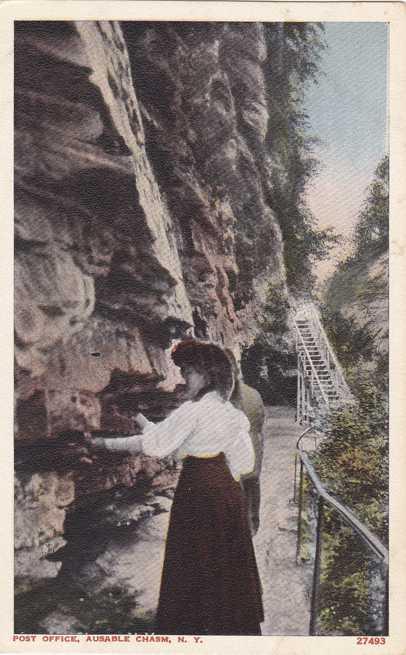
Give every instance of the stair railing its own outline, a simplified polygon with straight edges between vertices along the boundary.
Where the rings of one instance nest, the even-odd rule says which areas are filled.
[[[311,307],[310,313],[310,320],[319,345],[322,352],[322,356],[334,381],[335,385],[343,399],[348,400],[352,400],[352,395],[344,376],[342,369],[332,348],[319,317],[318,313],[314,307]]]
[[[314,383],[316,382],[319,390],[323,399],[327,406],[329,405],[329,400],[326,394],[322,385],[316,369],[315,368],[306,345],[303,337],[295,321],[295,327],[297,335],[297,343],[299,356],[300,358],[300,349],[305,352],[306,358],[306,364],[310,365],[311,371],[311,375],[307,379],[311,387],[312,391],[314,390]]]
[[[298,565],[302,538],[302,524],[305,474],[317,496],[316,529],[316,543],[312,585],[310,614],[309,635],[316,635],[320,585],[321,560],[323,541],[323,518],[326,505],[333,509],[361,540],[366,546],[368,550],[378,557],[383,568],[383,573],[385,581],[385,587],[382,611],[383,619],[383,634],[388,635],[388,582],[389,554],[387,549],[381,542],[356,516],[351,510],[331,495],[322,483],[301,444],[302,438],[313,430],[315,430],[314,426],[310,426],[299,437],[296,448],[294,482],[294,501],[298,503],[298,516],[296,561]],[[297,498],[297,461],[300,461],[299,486],[299,493]]]

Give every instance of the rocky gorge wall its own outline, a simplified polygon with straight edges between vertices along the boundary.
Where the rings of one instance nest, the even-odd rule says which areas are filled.
[[[16,632],[115,632],[147,629],[152,622],[157,599],[165,533],[177,468],[169,461],[164,462],[145,457],[99,456],[92,465],[84,459],[80,441],[84,429],[100,434],[133,434],[133,415],[140,410],[153,420],[162,419],[179,401],[182,380],[167,356],[172,340],[190,333],[217,341],[237,352],[255,339],[269,279],[286,289],[280,229],[269,207],[271,162],[264,146],[269,114],[262,69],[268,54],[261,24],[207,24],[84,22],[18,22],[15,30],[15,174],[16,490],[15,517]]]
[[[374,381],[388,393],[389,339],[389,255],[387,251],[378,254],[371,252],[368,256],[350,263],[344,268],[336,272],[330,281],[325,294],[326,307],[335,321],[334,325],[338,339],[348,339],[351,335],[357,358],[356,362],[346,362],[349,370],[353,370],[353,376],[358,377],[360,363]],[[347,351],[351,354],[351,349],[347,346]]]

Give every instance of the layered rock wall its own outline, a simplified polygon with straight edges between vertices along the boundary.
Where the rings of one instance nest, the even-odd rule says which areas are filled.
[[[359,363],[362,362],[362,367],[387,393],[388,385],[389,327],[389,256],[387,252],[377,255],[373,253],[368,256],[349,263],[345,268],[336,272],[330,281],[325,296],[326,307],[338,324],[336,328],[339,337],[340,326],[344,321],[344,326],[349,334],[355,335],[356,365],[349,361],[346,366],[350,369],[354,369],[352,374],[357,379]]]
[[[191,333],[222,343],[236,352],[258,334],[260,312],[269,279],[284,285],[281,233],[270,209],[269,159],[265,146],[268,112],[263,73],[267,52],[261,25],[86,22],[18,22],[15,43],[15,274],[17,494],[16,507],[16,574],[20,598],[52,580],[67,577],[77,585],[81,579],[95,593],[110,586],[148,594],[130,613],[132,620],[153,616],[155,594],[129,570],[140,532],[155,543],[156,561],[161,557],[169,502],[177,473],[169,462],[158,462],[145,457],[102,459],[91,466],[81,459],[80,438],[83,430],[128,434],[134,431],[132,416],[140,409],[152,419],[162,419],[178,400],[173,392],[181,379],[166,354],[172,340]],[[27,614],[27,600],[21,600],[20,630],[97,630],[91,619],[72,615],[74,603],[38,610],[35,620]],[[116,556],[124,564],[108,583],[105,578],[115,567],[102,563]],[[86,555],[90,543],[98,545]],[[159,577],[159,564],[151,569]]]

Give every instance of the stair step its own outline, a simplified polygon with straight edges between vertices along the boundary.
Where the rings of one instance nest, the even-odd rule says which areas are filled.
[[[298,334],[298,350],[300,359],[299,364],[308,391],[312,389],[311,405],[317,414],[319,408],[338,407],[343,400],[342,395],[336,381],[336,377],[327,359],[329,352],[333,352],[328,339],[321,326],[320,333],[313,322],[313,317],[317,320],[317,310],[309,303],[305,308],[304,315],[310,318],[294,319]]]
[[[329,372],[325,369],[321,368],[316,365],[315,367],[314,365],[314,370],[315,370],[319,377],[320,377],[320,374],[328,373]],[[306,368],[306,372],[311,372],[313,369],[313,368],[309,366],[309,367]]]

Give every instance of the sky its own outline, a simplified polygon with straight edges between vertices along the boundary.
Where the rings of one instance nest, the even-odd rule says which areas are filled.
[[[369,22],[359,23],[325,23],[325,40],[328,47],[322,54],[321,68],[323,72],[317,85],[309,85],[305,97],[305,107],[310,121],[312,134],[321,139],[322,143],[315,151],[321,163],[321,171],[308,189],[307,200],[321,227],[333,226],[337,232],[346,235],[350,234],[375,169],[380,160],[387,151],[387,52],[388,30],[386,23]],[[321,277],[331,266],[322,263],[320,270]]]

